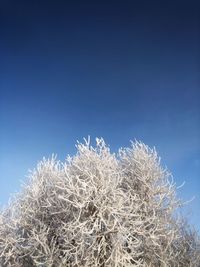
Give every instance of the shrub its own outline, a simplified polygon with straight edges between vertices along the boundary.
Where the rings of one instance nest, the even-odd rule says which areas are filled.
[[[160,166],[160,160],[155,150],[139,142],[132,143],[130,148],[120,149],[117,155],[111,153],[109,148],[102,139],[96,139],[96,147],[92,147],[88,138],[84,144],[78,143],[77,147],[78,151],[75,156],[67,158],[66,162],[62,163],[56,160],[54,156],[50,159],[44,159],[31,174],[29,182],[25,185],[21,193],[17,194],[6,209],[1,212],[0,223],[0,266],[27,267],[39,266],[44,267],[104,267],[159,266],[190,267],[200,266],[199,253],[199,240],[196,232],[187,227],[176,218],[175,211],[182,204],[176,197],[176,188],[169,173]]]

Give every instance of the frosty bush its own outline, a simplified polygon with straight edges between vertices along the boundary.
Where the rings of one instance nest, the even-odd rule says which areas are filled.
[[[39,266],[44,267],[113,267],[150,266],[193,267],[200,266],[199,253],[199,242],[196,232],[193,232],[183,224],[174,216],[174,212],[180,204],[176,197],[175,186],[170,178],[170,174],[160,166],[160,161],[155,150],[139,142],[132,143],[130,148],[120,149],[117,155],[111,153],[109,148],[102,139],[96,139],[96,147],[91,146],[89,140],[85,140],[85,144],[78,143],[77,147],[78,151],[74,157],[68,157],[66,162],[62,163],[53,158],[48,160],[44,159],[30,175],[30,181],[1,214],[0,221],[0,266],[27,267]]]

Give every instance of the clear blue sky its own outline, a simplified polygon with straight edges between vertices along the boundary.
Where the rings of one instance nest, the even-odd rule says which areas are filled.
[[[56,153],[62,161],[67,154],[74,154],[76,139],[81,140],[89,135],[93,138],[102,136],[110,146],[112,151],[116,151],[120,146],[129,146],[129,140],[136,138],[157,148],[163,163],[171,170],[178,185],[186,180],[186,184],[179,194],[186,200],[197,196],[187,209],[190,213],[190,222],[200,229],[200,104],[200,84],[199,75],[200,65],[199,7],[197,1],[108,1],[39,1],[35,0],[23,1],[5,0],[0,2],[0,205],[7,203],[10,194],[20,189],[20,180],[24,180],[28,170],[33,168],[41,158]]]

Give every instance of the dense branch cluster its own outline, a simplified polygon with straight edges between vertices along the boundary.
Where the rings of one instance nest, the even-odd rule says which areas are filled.
[[[197,234],[179,221],[174,215],[175,210],[180,204],[176,197],[176,188],[172,181],[170,174],[160,166],[160,161],[156,151],[139,142],[132,143],[130,148],[120,149],[117,155],[111,153],[109,148],[102,139],[96,139],[96,146],[92,147],[87,139],[84,144],[78,143],[77,147],[78,151],[74,157],[68,157],[65,163],[58,162],[55,157],[48,160],[44,159],[30,175],[30,180],[20,193],[11,202],[9,206],[0,213],[0,266],[5,267],[125,267],[137,266],[162,267],[167,266],[176,267],[200,267],[199,242]]]

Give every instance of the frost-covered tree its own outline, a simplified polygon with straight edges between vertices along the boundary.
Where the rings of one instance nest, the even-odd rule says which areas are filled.
[[[176,267],[195,267],[200,266],[200,255],[199,240],[196,232],[187,227],[176,218],[175,211],[181,204],[176,197],[176,187],[171,178],[170,174],[160,166],[160,160],[155,150],[139,142],[132,143],[130,148],[120,149],[117,155],[111,153],[109,148],[102,139],[96,139],[96,146],[92,148],[88,138],[84,144],[78,143],[77,148],[78,152],[75,156],[67,158],[66,162],[61,163],[54,157],[48,160],[44,159],[31,174],[29,181],[24,187],[21,193],[17,194],[6,209],[1,212],[0,219],[0,266],[5,267],[40,267],[122,267],[141,266],[162,267],[167,266]]]

